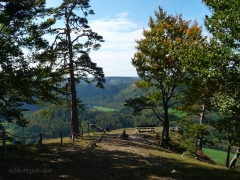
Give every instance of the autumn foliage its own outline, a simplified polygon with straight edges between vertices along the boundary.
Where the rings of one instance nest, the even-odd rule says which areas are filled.
[[[196,21],[192,22],[183,20],[181,14],[175,16],[169,15],[159,7],[159,10],[154,12],[156,19],[150,16],[149,25],[149,29],[144,29],[143,34],[144,38],[136,41],[137,45],[136,47],[137,51],[134,55],[132,63],[142,81],[136,82],[136,86],[149,92],[146,96],[133,99],[126,100],[126,105],[132,107],[135,111],[140,111],[144,109],[151,109],[159,120],[162,122],[164,129],[162,135],[162,141],[168,143],[169,139],[169,123],[171,119],[169,117],[168,108],[176,106],[179,102],[179,94],[178,92],[183,90],[191,80],[194,71],[192,67],[196,66],[201,60],[200,56],[196,56],[196,50],[206,42],[206,38],[201,35],[202,31],[201,27],[199,27]]]

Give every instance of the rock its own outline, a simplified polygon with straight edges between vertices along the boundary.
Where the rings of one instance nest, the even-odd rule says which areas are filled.
[[[171,172],[172,173],[176,173],[176,170],[173,169]]]
[[[128,135],[125,130],[123,130],[122,137],[128,137]]]

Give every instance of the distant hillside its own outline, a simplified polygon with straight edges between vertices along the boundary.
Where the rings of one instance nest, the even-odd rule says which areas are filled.
[[[82,84],[77,87],[77,96],[81,99],[83,104],[85,104],[85,111],[79,111],[79,122],[80,128],[84,128],[88,122],[90,122],[95,125],[102,128],[108,127],[111,129],[116,129],[121,128],[132,127],[136,126],[140,124],[155,124],[159,127],[161,124],[154,115],[151,111],[145,111],[138,116],[132,116],[132,109],[128,108],[124,106],[125,99],[136,97],[142,95],[144,92],[138,89],[134,84],[134,81],[138,78],[128,77],[106,77],[105,89],[96,88],[94,84]],[[68,136],[71,132],[71,123],[70,108],[51,105],[44,108],[40,108],[36,106],[28,105],[27,106],[31,111],[25,114],[26,119],[30,122],[27,128],[22,128],[14,124],[9,123],[5,123],[5,127],[15,135],[24,136],[32,136],[40,132],[47,134],[49,136],[54,136],[61,132]],[[27,139],[22,143],[32,143],[31,139]]]
[[[136,77],[106,77],[106,84],[118,85],[119,84],[131,84],[136,80],[140,78]]]
[[[143,91],[135,87],[134,82],[139,78],[129,77],[106,77],[106,84],[104,84],[104,89],[97,88],[94,84],[88,84],[82,85],[77,87],[77,97],[81,99],[83,103],[87,106],[106,106],[106,107],[119,109],[124,108],[123,104],[127,98],[139,96],[143,94]]]
[[[126,100],[124,99],[141,94],[141,91],[137,89],[134,85],[134,81],[135,81],[140,78],[136,77],[106,77],[106,82],[104,85],[104,89],[97,88],[95,84],[79,83],[81,84],[76,87],[77,93],[77,97],[81,99],[86,106],[105,106],[111,108],[120,108],[118,103],[122,103]],[[37,111],[43,108],[36,105],[25,104],[23,107],[30,110],[30,112]]]

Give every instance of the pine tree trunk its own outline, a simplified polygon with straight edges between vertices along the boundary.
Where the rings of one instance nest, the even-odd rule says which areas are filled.
[[[73,132],[78,134],[79,133],[78,122],[78,113],[77,104],[76,89],[75,84],[74,77],[73,75],[73,79],[71,83],[71,84],[72,104],[71,103],[72,109],[71,107],[72,111],[72,118],[71,116],[72,120],[72,130]],[[72,84],[73,82],[73,86]]]
[[[68,45],[69,55],[69,63],[70,73],[71,91],[71,111],[72,129],[72,133],[76,133],[79,134],[78,121],[78,116],[77,99],[76,93],[75,80],[74,74],[73,57],[73,53],[71,39],[71,30],[68,23],[69,23],[67,20],[66,24],[67,32]]]
[[[239,158],[240,154],[240,146],[239,146],[235,153],[235,154],[231,161],[229,166],[231,167],[229,168],[235,168],[236,163],[238,158]]]

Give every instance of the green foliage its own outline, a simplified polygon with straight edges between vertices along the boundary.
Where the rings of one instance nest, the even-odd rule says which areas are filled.
[[[205,21],[205,23],[206,27],[211,34],[218,39],[224,44],[231,47],[236,48],[240,48],[239,40],[240,40],[239,26],[240,24],[239,20],[240,12],[240,5],[239,1],[235,1],[223,0],[219,1],[215,0],[203,0],[203,3],[204,2],[211,12],[211,17],[206,16]]]
[[[64,77],[61,85],[65,90],[64,95],[66,95],[67,102],[70,108],[71,106],[72,131],[79,134],[78,123],[78,109],[83,106],[79,105],[80,100],[77,99],[76,90],[76,84],[80,83],[80,81],[84,81],[88,83],[92,82],[96,82],[97,87],[103,88],[103,83],[105,82],[104,75],[102,68],[98,67],[96,63],[92,62],[89,54],[91,50],[98,50],[100,47],[100,43],[104,42],[102,37],[92,30],[88,24],[87,16],[94,13],[94,11],[90,9],[89,0],[73,1],[63,0],[62,4],[54,9],[54,15],[53,21],[64,20],[65,24],[65,27],[52,28],[51,32],[55,37],[54,41],[50,48],[40,54],[39,58],[43,59],[45,57],[51,55],[53,62],[46,61],[45,64],[50,64],[51,68],[55,69],[56,73],[61,77]],[[93,78],[89,79],[87,75],[91,75]],[[75,12],[79,9],[78,13]]]
[[[154,108],[154,104],[150,102],[150,97],[142,96],[138,98],[131,98],[126,100],[126,102],[125,106],[131,106],[129,107],[133,108],[133,115],[137,115],[138,114],[144,109],[151,109],[156,112],[156,109]],[[156,114],[156,115],[159,119],[159,120],[163,121],[163,119]]]
[[[199,48],[204,49],[204,43],[206,43],[206,38],[202,37],[201,33],[201,29],[196,22],[186,21],[182,19],[182,15],[173,16],[166,13],[159,6],[159,11],[155,11],[156,20],[150,17],[149,24],[150,29],[142,31],[144,38],[136,41],[137,45],[136,47],[137,51],[134,55],[132,62],[133,65],[136,69],[141,80],[135,83],[138,88],[145,90],[147,95],[142,96],[138,98],[131,98],[127,100],[125,105],[134,109],[134,115],[145,109],[151,109],[159,120],[162,122],[164,127],[163,132],[163,140],[169,141],[169,114],[168,109],[175,106],[180,103],[180,92],[185,90],[191,80],[192,66],[197,67],[202,59]]]
[[[212,134],[216,135],[214,136],[220,140],[218,141],[224,141],[228,142],[228,145],[231,146],[238,146],[240,141],[240,131],[239,127],[240,127],[239,121],[235,120],[234,116],[230,115],[229,116],[225,115],[226,116],[221,116],[221,118],[217,121],[211,123],[211,124],[215,130],[216,131]]]
[[[183,121],[182,120],[183,129],[184,129],[183,133],[183,137],[181,140],[181,146],[186,149],[186,153],[189,154],[196,154],[199,149],[199,142],[200,138],[205,137],[209,134],[208,130],[206,125],[202,124],[195,123],[191,121],[185,121],[187,120]]]
[[[36,58],[39,52],[46,49],[48,46],[48,41],[43,38],[43,35],[48,32],[50,28],[55,22],[48,20],[40,22],[42,17],[51,13],[52,9],[45,8],[45,0],[26,0],[20,1],[11,0],[7,1],[0,1],[0,34],[1,38],[0,41],[1,45],[0,50],[1,57],[0,58],[0,86],[3,87],[0,91],[0,120],[5,121],[14,122],[21,126],[26,126],[27,122],[24,118],[22,114],[26,109],[21,106],[25,103],[30,104],[36,103],[37,100],[56,101],[57,99],[55,94],[59,89],[52,84],[57,81],[55,76],[49,67],[45,66],[37,65],[39,61]],[[39,19],[39,23],[33,21],[38,18]]]
[[[232,112],[237,113],[239,108],[239,103],[237,99],[239,99],[239,93],[238,91],[240,82],[239,73],[239,64],[240,60],[239,53],[236,51],[239,47],[239,41],[240,37],[238,32],[239,26],[239,22],[237,17],[239,17],[239,3],[236,1],[233,2],[224,0],[219,2],[212,0],[202,0],[208,6],[212,13],[211,17],[206,17],[205,24],[208,30],[212,33],[214,38],[221,42],[221,51],[217,51],[216,55],[217,60],[213,64],[215,73],[210,75],[217,77],[218,83],[220,87],[219,91],[214,95],[213,102],[222,114],[227,114]]]
[[[220,89],[214,96],[212,99],[212,102],[219,111],[222,116],[219,120],[214,122],[213,125],[218,131],[217,136],[219,139],[227,141],[229,146],[238,144],[238,147],[240,141],[239,137],[240,131],[240,121],[239,117],[240,111],[239,97],[240,99],[239,88],[240,81],[239,74],[239,64],[240,60],[239,51],[240,46],[239,45],[240,40],[239,25],[240,6],[238,1],[229,1],[225,0],[221,1],[209,0],[202,0],[209,8],[212,13],[211,17],[206,16],[205,20],[205,24],[209,32],[213,34],[213,38],[221,42],[221,49],[225,48],[224,55],[222,52],[221,56],[218,56],[218,61],[215,62],[216,71],[213,75],[217,77]],[[226,164],[228,167],[228,162]]]
[[[96,86],[103,88],[103,84],[101,84],[105,82],[103,71],[101,67],[97,67],[97,64],[92,62],[89,54],[91,50],[97,50],[101,47],[100,43],[104,42],[103,37],[99,35],[91,29],[88,23],[87,16],[95,13],[90,9],[89,0],[77,1],[68,1],[64,0],[60,6],[55,9],[54,19],[57,21],[63,19],[66,23],[65,27],[54,28],[50,31],[55,35],[55,40],[52,46],[54,54],[57,54],[58,59],[52,65],[57,67],[59,73],[69,76],[72,68],[78,84],[81,80],[88,83],[92,82],[96,82]],[[89,74],[93,76],[91,79],[86,76]],[[69,61],[73,61],[72,67],[70,67],[71,62]],[[81,10],[76,14],[75,10]],[[80,40],[85,38],[85,36],[87,40]],[[76,35],[70,34],[70,32]],[[63,28],[65,30],[62,32]]]

